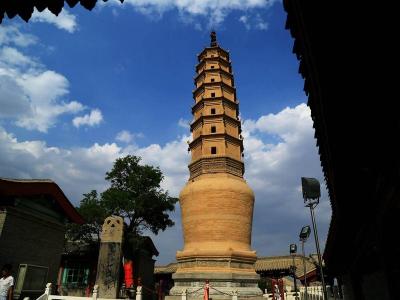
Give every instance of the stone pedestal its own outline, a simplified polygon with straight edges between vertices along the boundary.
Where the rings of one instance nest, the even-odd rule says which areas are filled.
[[[245,297],[262,297],[262,292],[258,287],[259,276],[254,270],[254,262],[250,261],[247,262],[243,259],[236,259],[233,257],[218,258],[205,257],[191,260],[189,259],[179,263],[178,271],[173,274],[174,286],[170,292],[171,297],[181,295],[186,290],[190,299],[202,298],[204,291],[204,286],[207,280],[210,286],[209,293],[211,299],[231,299],[236,294],[238,298]]]
[[[210,288],[209,293],[209,297],[213,299],[231,299],[236,294],[240,300],[241,297],[258,297],[262,298],[262,292],[258,287],[259,275],[255,273],[253,274],[227,273],[210,273],[206,272],[202,273],[174,274],[173,277],[175,284],[170,293],[171,296],[179,296],[186,290],[190,299],[195,299],[202,298],[204,291],[204,285],[207,279],[209,280]]]
[[[97,271],[96,283],[98,286],[98,294],[99,298],[108,298],[113,299],[117,298],[119,289],[120,269],[121,265],[122,251],[123,227],[123,219],[120,217],[111,216],[106,218],[102,227],[101,240],[98,262]]]

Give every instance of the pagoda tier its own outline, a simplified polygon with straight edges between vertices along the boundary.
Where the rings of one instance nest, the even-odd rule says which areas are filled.
[[[243,138],[241,134],[241,123],[239,119],[239,108],[233,76],[231,63],[228,52],[217,45],[205,48],[198,56],[199,62],[196,67],[196,75],[194,78],[195,89],[193,91],[193,98],[195,103],[192,107],[193,121],[191,124],[191,129],[193,140],[189,145],[192,157],[189,167],[191,180],[202,174],[217,173],[225,173],[237,176],[242,177],[244,173],[244,165],[242,161],[243,145]]]

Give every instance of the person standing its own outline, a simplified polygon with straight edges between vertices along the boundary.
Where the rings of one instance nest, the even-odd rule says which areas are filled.
[[[11,270],[12,268],[10,264],[6,264],[2,267],[1,271],[0,286],[0,300],[13,300],[13,295],[14,279],[11,275]]]

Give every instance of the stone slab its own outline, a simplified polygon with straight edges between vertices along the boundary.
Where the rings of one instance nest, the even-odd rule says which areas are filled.
[[[99,287],[98,293],[99,297],[104,298],[114,299],[117,297],[119,288],[120,269],[121,251],[121,243],[101,243],[98,262],[96,283]]]
[[[123,227],[123,218],[115,216],[110,216],[105,219],[102,229],[101,237],[101,241],[98,260],[97,269],[96,283],[98,286],[98,296],[101,298],[115,299],[118,295],[119,289],[120,272],[122,253]]]

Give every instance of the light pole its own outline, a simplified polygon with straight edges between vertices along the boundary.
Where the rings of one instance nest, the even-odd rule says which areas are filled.
[[[310,208],[313,229],[317,252],[319,267],[320,265],[320,270],[322,285],[323,289],[324,299],[327,299],[327,294],[323,270],[321,254],[320,251],[318,235],[314,212],[314,208],[319,204],[319,199],[321,194],[320,189],[320,184],[318,180],[314,178],[309,178],[303,177],[301,178],[302,184],[302,190],[305,206]]]
[[[305,254],[304,248],[304,244],[308,238],[310,234],[311,230],[309,225],[302,227],[301,231],[299,235],[300,240],[302,244],[303,265],[304,278],[305,294],[305,300],[308,300],[307,284],[306,273]]]
[[[295,299],[298,300],[299,298],[298,299],[297,289],[296,272],[295,260],[294,257],[297,251],[297,245],[295,244],[291,244],[290,247],[290,253],[292,256],[292,272],[294,281]]]

